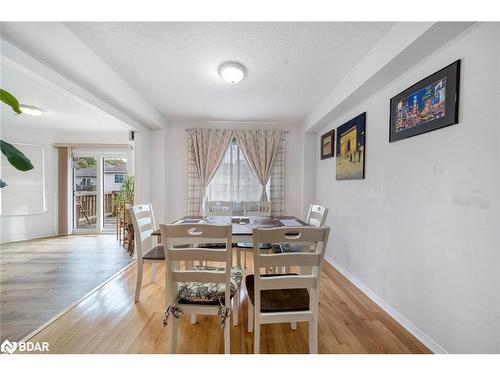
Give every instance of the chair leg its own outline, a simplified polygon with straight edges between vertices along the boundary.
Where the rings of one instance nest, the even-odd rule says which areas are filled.
[[[238,290],[233,297],[233,302],[232,300],[233,306],[233,314],[232,312],[233,320],[233,326],[238,326],[239,322],[239,316],[240,296],[240,290]]]
[[[169,329],[168,330],[169,337],[168,342],[169,340],[169,350],[170,354],[174,354],[176,353],[177,323],[177,319],[172,317],[168,325]]]
[[[157,269],[157,265],[156,263],[152,263],[152,269],[151,278],[151,282],[154,283],[156,282]]]
[[[248,327],[248,331],[249,333],[253,332],[254,313],[254,309],[253,305],[250,300],[249,298],[248,300],[248,308],[247,315]]]
[[[230,354],[230,332],[231,328],[230,323],[230,319],[226,319],[224,330],[224,353],[226,354]]]
[[[254,333],[254,354],[259,354],[260,352],[260,325],[258,321],[255,322]]]
[[[196,314],[191,314],[191,324],[196,324],[197,320],[197,318]]]
[[[291,322],[291,328],[292,330],[296,330],[297,328],[297,322]]]
[[[318,339],[317,335],[318,327],[318,322],[317,317],[314,317],[309,323],[309,346],[310,354],[317,354],[318,352]]]
[[[135,298],[135,302],[139,302],[141,289],[142,285],[143,269],[143,263],[142,259],[138,259],[137,262],[137,276],[136,285]]]
[[[236,266],[241,267],[241,250],[238,248],[236,248],[236,253],[237,251],[236,258],[237,262]]]

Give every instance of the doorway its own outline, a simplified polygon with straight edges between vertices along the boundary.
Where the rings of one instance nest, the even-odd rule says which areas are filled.
[[[127,159],[122,157],[103,157],[103,203],[103,232],[112,232],[116,231],[117,225],[117,211],[115,202],[115,198],[119,192],[122,186],[126,182],[127,172]]]
[[[127,173],[127,156],[121,153],[107,153],[73,152],[72,158],[73,168],[72,180],[73,192],[72,213],[73,221],[73,234],[108,233],[115,232],[117,227],[117,216],[115,198],[126,179]]]

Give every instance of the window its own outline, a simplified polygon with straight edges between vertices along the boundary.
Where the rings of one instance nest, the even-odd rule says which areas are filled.
[[[38,214],[46,211],[45,196],[44,154],[44,145],[23,144],[12,142],[13,145],[26,155],[33,165],[34,169],[24,172],[18,170],[4,159],[0,164],[0,179],[8,184],[0,190],[0,215],[25,215]]]
[[[124,181],[124,174],[115,174],[114,177],[114,182],[117,183],[123,183]]]
[[[85,177],[81,179],[81,181],[80,185],[83,186],[91,186],[92,184],[92,179],[89,177]]]
[[[233,139],[219,167],[207,189],[207,200],[212,201],[218,200],[239,202],[244,201],[256,201],[260,200],[262,190],[261,185],[251,169],[236,139]],[[268,195],[270,198],[270,182],[266,186]]]

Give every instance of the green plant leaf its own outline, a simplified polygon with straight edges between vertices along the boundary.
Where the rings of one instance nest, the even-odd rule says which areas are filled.
[[[6,186],[8,185],[1,179],[0,180],[0,189]]]
[[[5,104],[9,105],[16,114],[21,114],[22,112],[20,109],[20,105],[18,101],[13,95],[6,91],[2,89],[0,89],[0,101],[4,102]]]
[[[21,171],[27,171],[33,169],[34,167],[29,159],[19,150],[12,145],[4,141],[0,140],[0,145],[1,151],[5,156],[12,166]]]

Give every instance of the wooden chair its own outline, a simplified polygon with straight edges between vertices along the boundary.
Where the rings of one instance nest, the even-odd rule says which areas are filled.
[[[271,202],[265,201],[243,201],[244,216],[271,216]]]
[[[163,246],[161,244],[157,244],[157,240],[155,236],[152,236],[152,232],[156,229],[156,223],[151,203],[133,206],[129,210],[132,221],[134,230],[134,237],[136,242],[137,270],[137,276],[135,296],[135,302],[139,301],[143,275],[143,263],[152,263],[152,276],[151,281],[156,282],[156,272],[158,263],[164,263],[165,258]]]
[[[88,214],[92,211],[84,207],[80,200],[75,198],[77,207],[77,212],[82,213],[84,216],[85,220],[86,220],[88,225],[91,226],[92,224],[89,218]],[[77,215],[77,220],[79,220],[79,215]]]
[[[229,201],[207,201],[205,207],[205,216],[232,216],[233,214],[233,202]]]
[[[248,332],[254,331],[254,353],[259,353],[260,343],[260,325],[265,324],[291,322],[293,329],[297,322],[304,321],[309,322],[309,346],[311,354],[318,352],[317,336],[318,332],[318,314],[320,273],[329,234],[329,227],[314,228],[310,227],[279,227],[281,228],[259,229],[253,229],[254,245],[254,274],[247,276],[245,282],[249,297],[248,310]],[[301,253],[262,254],[258,249],[260,243],[283,243],[298,244],[314,246],[315,252]],[[282,266],[308,266],[313,268],[312,273],[307,275],[289,274],[261,274],[261,268],[276,267]]]
[[[239,307],[239,288],[241,283],[242,273],[241,268],[232,266],[232,225],[191,224],[172,224],[170,225],[160,225],[161,234],[164,242],[166,271],[167,301],[166,322],[169,328],[169,344],[171,354],[176,352],[176,343],[177,318],[169,317],[170,313],[189,313],[193,316],[200,315],[220,315],[223,321],[224,339],[224,353],[230,353],[230,327],[228,315],[224,312],[230,311],[231,301],[233,301],[233,324],[238,325]],[[193,268],[180,270],[179,264],[182,260],[186,264],[193,261],[201,261],[222,263],[222,267],[204,266],[197,265]],[[210,249],[198,247],[191,244],[214,243],[225,243],[225,249]]]

